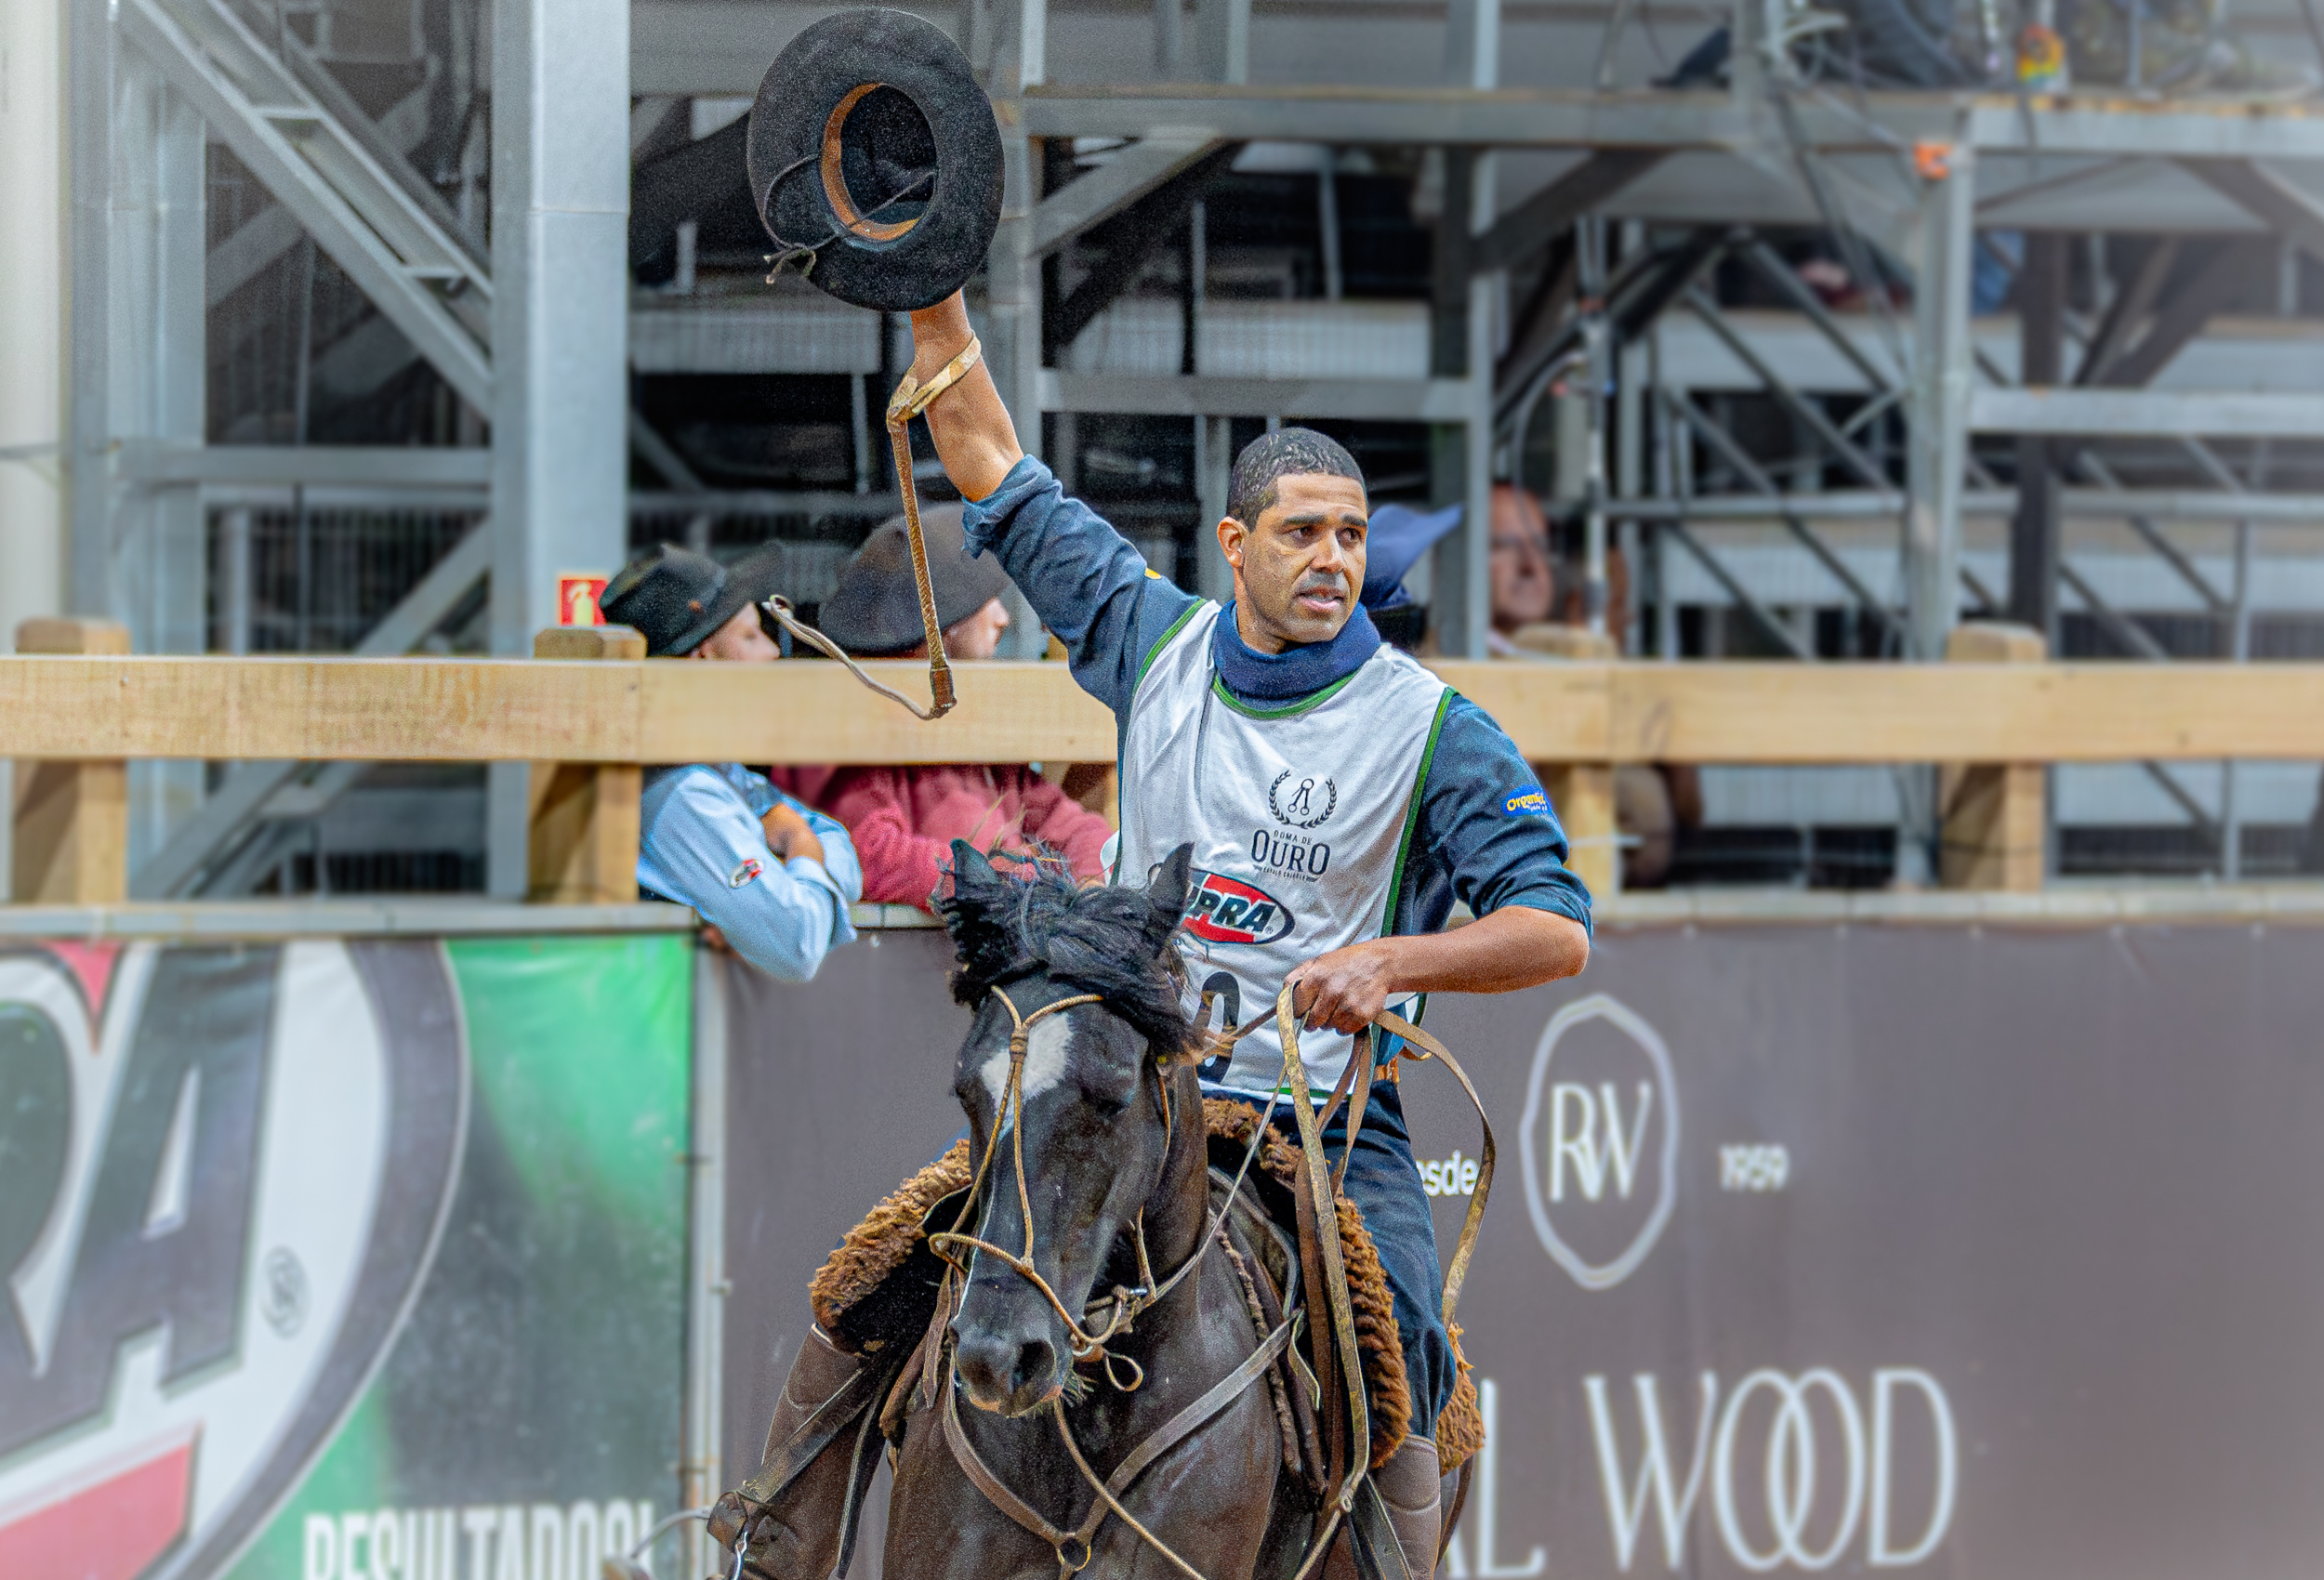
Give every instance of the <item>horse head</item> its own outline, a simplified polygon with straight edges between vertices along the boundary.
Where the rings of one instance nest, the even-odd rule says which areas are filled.
[[[960,1231],[983,1244],[970,1251],[969,1276],[952,1323],[957,1371],[973,1405],[1010,1416],[1038,1409],[1069,1385],[1077,1339],[1057,1308],[1079,1317],[1127,1232],[1141,1233],[1141,1210],[1163,1190],[1174,1123],[1200,1126],[1199,1107],[1171,1094],[1194,1030],[1184,1012],[1173,934],[1183,913],[1192,853],[1184,845],[1153,871],[1149,887],[1076,887],[1055,869],[1001,872],[965,842],[954,843],[953,894],[938,903],[958,954],[952,991],[976,1015],[956,1061],[955,1088],[970,1123],[970,1156],[980,1181]],[[1135,1288],[1141,1281],[1134,1248],[1113,1281]]]

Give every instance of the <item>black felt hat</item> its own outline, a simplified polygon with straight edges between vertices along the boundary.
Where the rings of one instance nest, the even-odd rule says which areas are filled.
[[[635,627],[645,637],[650,656],[685,656],[742,611],[779,592],[785,562],[779,546],[767,546],[729,565],[667,542],[633,561],[611,581],[599,602],[608,621]]]
[[[905,519],[900,515],[880,524],[841,569],[835,595],[820,607],[819,625],[824,633],[854,656],[895,655],[925,640]],[[921,520],[940,629],[949,627],[1010,589],[1010,579],[990,557],[971,559],[966,551],[960,504],[924,507]]]
[[[884,7],[840,11],[807,28],[777,57],[763,79],[747,127],[747,165],[754,204],[780,252],[813,283],[847,303],[885,311],[915,311],[948,297],[981,265],[997,229],[1003,191],[1002,150],[993,110],[964,56],[944,33],[918,15]]]

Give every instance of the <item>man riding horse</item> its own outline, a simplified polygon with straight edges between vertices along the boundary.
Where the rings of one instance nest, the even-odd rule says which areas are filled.
[[[1022,448],[975,344],[959,295],[912,315],[917,385],[950,384],[925,412],[942,463],[964,499],[971,552],[994,552],[1048,628],[1065,643],[1076,681],[1113,708],[1119,722],[1121,835],[1115,881],[1141,883],[1181,845],[1192,843],[1195,870],[1183,933],[1192,981],[1235,1021],[1292,985],[1312,1085],[1330,1088],[1374,1016],[1436,992],[1506,993],[1576,974],[1590,952],[1590,897],[1565,863],[1568,844],[1529,766],[1491,718],[1380,638],[1357,599],[1364,583],[1367,503],[1360,470],[1341,445],[1303,428],[1267,432],[1239,455],[1217,542],[1234,572],[1235,599],[1223,608],[1179,590]],[[1439,1313],[1443,1282],[1428,1205],[1394,1084],[1374,1083],[1346,1165],[1344,1189],[1374,1238],[1391,1291],[1412,1402],[1412,1425],[1393,1457],[1373,1473],[1410,1574],[1431,1575],[1439,1547],[1440,1481],[1433,1429],[1457,1381],[1453,1348]],[[752,1566],[778,1580],[824,1580],[838,1555],[850,1470],[836,1444],[764,1509],[753,1509]],[[1284,1053],[1271,1023],[1201,1066],[1202,1091],[1285,1113],[1276,1097]],[[865,1364],[815,1331],[797,1358],[768,1441],[779,1442]],[[1344,1118],[1324,1136],[1336,1164],[1348,1144]],[[1477,919],[1445,930],[1456,899]],[[1393,1058],[1394,1039],[1380,1037],[1375,1059]]]

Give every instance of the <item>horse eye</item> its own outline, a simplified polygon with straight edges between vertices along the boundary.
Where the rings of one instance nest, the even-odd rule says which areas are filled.
[[[1109,1123],[1119,1118],[1129,1107],[1129,1101],[1107,1093],[1093,1092],[1087,1095],[1088,1105],[1100,1118]]]

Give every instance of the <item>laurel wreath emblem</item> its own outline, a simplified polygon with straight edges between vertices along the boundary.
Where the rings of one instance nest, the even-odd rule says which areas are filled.
[[[1291,778],[1295,770],[1287,770],[1277,775],[1270,786],[1267,797],[1270,812],[1281,823],[1287,826],[1302,830],[1313,829],[1328,821],[1336,809],[1337,794],[1335,782],[1327,777],[1322,782],[1327,797],[1326,807],[1320,813],[1309,819],[1298,821],[1283,812],[1277,799],[1278,792],[1285,782]]]

